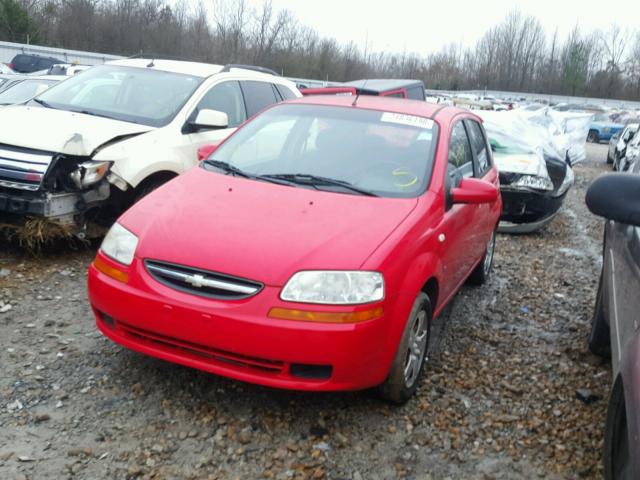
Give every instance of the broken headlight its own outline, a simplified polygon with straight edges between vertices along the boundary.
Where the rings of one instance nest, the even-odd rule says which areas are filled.
[[[110,162],[87,161],[81,164],[75,169],[69,175],[74,184],[77,188],[82,189],[92,185],[102,180],[109,170]]]
[[[549,177],[544,177],[532,175],[522,175],[515,181],[511,185],[515,187],[519,187],[530,188],[539,190],[552,191],[554,187],[552,182]]]

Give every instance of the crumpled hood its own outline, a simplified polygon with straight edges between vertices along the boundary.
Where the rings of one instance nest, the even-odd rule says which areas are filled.
[[[49,108],[24,106],[20,105],[0,109],[0,124],[5,128],[0,129],[0,144],[27,148],[77,156],[90,156],[95,149],[117,137],[137,134],[149,131],[154,128],[136,124]]]
[[[123,215],[119,222],[140,237],[136,254],[138,258],[152,259],[190,266],[259,281],[269,285],[282,286],[295,271],[310,269],[358,269],[371,254],[416,207],[417,199],[391,199],[342,194],[279,185],[229,176],[196,167],[152,193]]]

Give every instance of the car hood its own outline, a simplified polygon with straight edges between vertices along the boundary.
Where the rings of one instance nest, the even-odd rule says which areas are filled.
[[[154,128],[131,123],[55,109],[19,105],[0,109],[0,125],[11,125],[11,129],[1,129],[0,134],[0,144],[15,146],[77,156],[90,156],[101,146],[119,137],[125,137],[150,131]]]
[[[208,270],[262,282],[268,285],[281,286],[297,271],[311,269],[358,269],[371,254],[416,207],[417,199],[390,199],[320,191],[249,180],[208,171],[196,167],[145,198],[122,217],[120,223],[141,238],[135,255],[139,258],[159,260]]]

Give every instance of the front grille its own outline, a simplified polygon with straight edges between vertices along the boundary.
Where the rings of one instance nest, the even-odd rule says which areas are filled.
[[[115,325],[126,335],[137,341],[168,351],[173,351],[200,360],[206,360],[214,364],[221,364],[231,365],[238,368],[256,370],[262,373],[277,374],[281,374],[285,369],[285,365],[283,361],[272,360],[255,357],[246,356],[213,348],[206,346],[162,335],[152,332],[118,321]]]
[[[154,279],[167,286],[190,294],[217,299],[236,300],[250,297],[258,293],[264,287],[261,283],[228,275],[185,266],[152,260],[146,260],[145,265],[148,272]]]
[[[4,145],[0,145],[0,186],[8,188],[15,189],[34,191],[38,190],[47,171],[53,159],[53,153],[14,147]]]

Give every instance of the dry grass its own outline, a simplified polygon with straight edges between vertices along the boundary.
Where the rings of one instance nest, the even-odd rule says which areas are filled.
[[[52,245],[60,241],[74,241],[76,238],[73,232],[73,226],[69,225],[62,225],[43,218],[28,218],[22,223],[16,224],[0,223],[0,237],[3,237],[12,242],[16,242],[21,247],[32,252],[38,252],[44,247]]]

